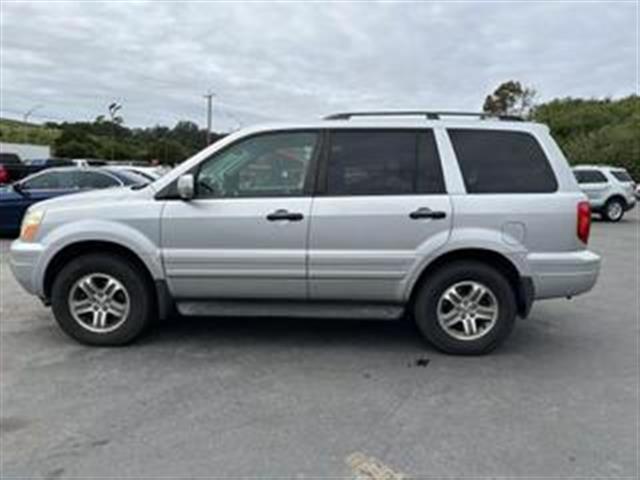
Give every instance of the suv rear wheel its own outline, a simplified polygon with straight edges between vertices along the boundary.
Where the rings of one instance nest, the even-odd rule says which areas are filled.
[[[619,198],[614,198],[607,201],[602,214],[605,220],[612,222],[618,222],[623,218],[624,214],[624,203]]]
[[[488,353],[497,347],[510,333],[514,326],[517,309],[513,290],[507,279],[497,270],[483,263],[475,261],[459,261],[439,269],[424,282],[415,302],[414,313],[417,325],[426,339],[437,348],[446,353],[471,355]]]
[[[80,342],[93,345],[114,346],[126,344],[135,339],[149,323],[152,315],[152,291],[143,273],[129,262],[119,256],[110,254],[87,254],[71,261],[61,270],[54,280],[51,297],[53,313],[61,328],[70,336]]]

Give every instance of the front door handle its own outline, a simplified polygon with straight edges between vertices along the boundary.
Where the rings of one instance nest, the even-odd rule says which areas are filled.
[[[434,219],[442,219],[446,217],[446,212],[442,211],[434,211],[426,207],[421,207],[414,211],[409,214],[410,219],[423,219],[427,218]]]
[[[268,221],[279,221],[283,220],[294,221],[301,221],[304,217],[302,213],[290,212],[283,209],[279,209],[267,215],[266,217]]]

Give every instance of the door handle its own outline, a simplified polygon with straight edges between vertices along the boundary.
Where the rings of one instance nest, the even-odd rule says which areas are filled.
[[[302,213],[290,212],[283,209],[279,209],[267,215],[266,217],[268,221],[278,221],[282,220],[295,221],[301,221],[304,217]]]
[[[410,219],[423,219],[427,218],[434,219],[442,219],[446,217],[446,212],[442,211],[434,211],[426,207],[421,207],[414,211],[409,214]]]

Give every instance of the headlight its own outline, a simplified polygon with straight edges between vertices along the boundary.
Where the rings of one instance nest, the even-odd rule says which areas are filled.
[[[40,210],[35,210],[31,211],[28,211],[24,217],[22,222],[20,236],[20,240],[27,242],[32,242],[35,237],[44,215],[44,211]]]

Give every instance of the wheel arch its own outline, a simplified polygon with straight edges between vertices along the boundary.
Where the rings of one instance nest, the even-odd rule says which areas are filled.
[[[621,194],[619,193],[615,193],[609,197],[605,202],[605,208],[608,203],[614,200],[619,200],[622,204],[624,209],[625,208],[627,207],[627,201],[625,197]]]
[[[117,255],[125,259],[135,265],[143,274],[151,287],[153,288],[154,284],[154,279],[151,271],[144,261],[131,249],[116,242],[108,240],[82,240],[68,244],[55,253],[51,259],[46,265],[43,278],[43,291],[45,299],[49,299],[51,295],[51,290],[56,276],[69,261],[79,256],[91,253],[109,253]]]
[[[495,268],[502,273],[512,286],[515,295],[519,316],[526,317],[529,313],[534,296],[532,279],[522,275],[514,263],[505,255],[494,250],[482,248],[460,248],[444,253],[425,265],[411,288],[409,296],[409,305],[413,305],[416,296],[422,286],[434,272],[451,262],[469,260],[480,262]]]

